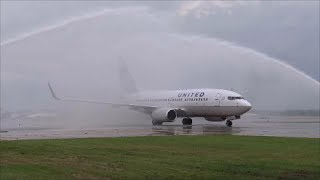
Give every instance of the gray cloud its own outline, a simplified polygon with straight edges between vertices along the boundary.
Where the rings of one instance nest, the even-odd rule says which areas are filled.
[[[132,73],[135,78],[140,89],[156,89],[207,88],[234,88],[237,92],[245,92],[245,97],[251,101],[256,109],[319,109],[319,83],[290,67],[255,51],[212,38],[182,34],[175,31],[170,24],[170,15],[164,16],[154,12],[149,8],[112,8],[105,15],[83,21],[80,21],[33,36],[18,42],[1,46],[1,58],[2,62],[1,79],[1,104],[11,108],[40,107],[55,106],[50,98],[46,84],[50,79],[59,94],[70,98],[77,98],[107,100],[120,96],[116,64],[117,57],[121,56],[126,59]]]
[[[199,34],[215,38],[224,39],[265,53],[273,57],[278,58],[307,73],[307,74],[319,81],[320,76],[319,71],[319,9],[319,1],[273,1],[269,2],[263,1],[205,1],[201,2],[187,1],[162,2],[158,1],[123,1],[119,2],[109,1],[30,1],[1,1],[1,41],[17,36],[19,33],[28,32],[41,27],[59,22],[65,19],[85,13],[94,11],[98,11],[104,8],[143,6],[150,7],[153,11],[161,16],[171,16],[167,25],[183,33]],[[180,12],[186,12],[182,17]]]
[[[319,71],[319,34],[320,30],[319,25],[319,1],[280,1],[230,2],[225,3],[233,6],[224,6],[224,8],[220,8],[213,4],[217,1],[205,1],[190,10],[183,16],[176,19],[179,28],[181,32],[192,34],[200,34],[211,37],[224,39],[248,47],[255,49],[282,60],[305,72],[319,81],[320,76]]]

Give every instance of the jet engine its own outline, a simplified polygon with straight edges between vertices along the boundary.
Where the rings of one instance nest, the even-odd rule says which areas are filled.
[[[177,112],[175,110],[171,109],[160,108],[162,109],[158,109],[154,110],[151,114],[151,117],[154,122],[170,122],[174,121],[177,117]]]

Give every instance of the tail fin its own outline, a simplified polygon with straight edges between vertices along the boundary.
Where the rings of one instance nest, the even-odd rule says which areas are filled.
[[[128,69],[127,65],[125,61],[121,59],[118,60],[119,72],[120,84],[122,89],[127,93],[133,93],[137,92],[137,90],[135,82],[133,78],[129,72]]]
[[[50,91],[53,98],[57,100],[60,100],[60,98],[58,98],[53,90],[53,89],[48,81],[48,86]]]

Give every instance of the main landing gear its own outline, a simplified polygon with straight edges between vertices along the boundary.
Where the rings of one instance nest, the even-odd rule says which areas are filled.
[[[164,122],[152,120],[152,124],[155,126],[161,126],[163,123]]]
[[[192,119],[190,118],[184,118],[182,121],[183,125],[192,125]]]
[[[226,124],[228,127],[232,127],[232,121],[231,120],[227,120],[226,123]]]

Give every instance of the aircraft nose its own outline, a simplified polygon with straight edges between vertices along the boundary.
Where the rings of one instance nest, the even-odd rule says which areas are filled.
[[[252,110],[252,106],[251,103],[246,100],[243,102],[243,106],[245,107],[246,112],[250,110],[251,108]]]

